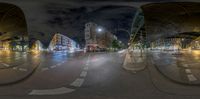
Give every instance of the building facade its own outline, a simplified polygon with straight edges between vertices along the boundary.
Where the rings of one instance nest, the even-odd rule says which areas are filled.
[[[17,51],[27,51],[29,49],[28,44],[28,38],[26,37],[19,36],[17,37],[15,38],[17,39],[12,39],[0,40],[0,50],[6,51],[4,50]]]
[[[112,42],[115,38],[116,39],[118,38],[110,32],[106,30],[104,30],[100,32],[97,31],[98,25],[94,23],[90,22],[88,23],[86,23],[85,26],[85,43],[86,41],[85,48],[89,51],[95,51],[101,49],[106,49],[112,46]]]
[[[88,23],[86,23],[85,26],[85,46],[87,50],[95,50],[97,46],[96,33],[97,24],[90,22]]]
[[[63,34],[56,33],[53,37],[53,38],[50,43],[48,49],[50,51],[62,51],[73,52],[80,49],[79,45],[74,41],[66,36],[62,35]]]
[[[44,49],[43,48],[43,44],[38,40],[36,40],[33,44],[31,48],[32,51],[43,51]]]

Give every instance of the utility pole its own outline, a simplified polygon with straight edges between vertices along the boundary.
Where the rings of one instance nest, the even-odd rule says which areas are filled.
[[[140,33],[140,55],[142,58],[143,54],[142,56],[143,45],[143,41],[142,30]]]

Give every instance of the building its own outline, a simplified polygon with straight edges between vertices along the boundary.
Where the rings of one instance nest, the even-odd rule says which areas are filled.
[[[106,49],[110,47],[111,47],[112,43],[113,40],[118,38],[110,32],[106,30],[104,30],[100,32],[97,31],[97,29],[98,25],[94,23],[90,22],[88,23],[86,23],[85,26],[85,41],[86,43],[85,48],[89,51],[95,51],[101,49]]]
[[[89,50],[95,50],[97,46],[96,36],[96,32],[97,24],[90,22],[88,23],[86,23],[85,26],[85,37],[86,49]]]
[[[17,36],[16,36],[12,38],[1,40],[0,41],[0,50],[4,50],[19,51],[27,51],[29,49],[28,46],[28,38],[23,36],[19,36],[21,35]],[[4,36],[3,34],[2,36]]]
[[[32,51],[40,51],[45,50],[43,48],[43,44],[38,40],[34,41],[34,42],[31,48]]]
[[[197,38],[191,42],[188,46],[190,49],[199,50],[200,50],[200,37]]]
[[[73,52],[80,49],[79,45],[74,41],[66,36],[62,35],[63,34],[56,33],[53,37],[49,45],[48,50],[51,51],[62,51]]]

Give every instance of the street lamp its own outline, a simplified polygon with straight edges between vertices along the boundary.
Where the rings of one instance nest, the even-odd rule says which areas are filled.
[[[104,30],[100,27],[98,27],[97,29],[97,33],[98,31],[99,33],[103,31]]]

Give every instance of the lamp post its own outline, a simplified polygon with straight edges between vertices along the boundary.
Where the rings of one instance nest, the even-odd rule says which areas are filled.
[[[102,32],[102,28],[97,28],[98,33],[99,32]]]

